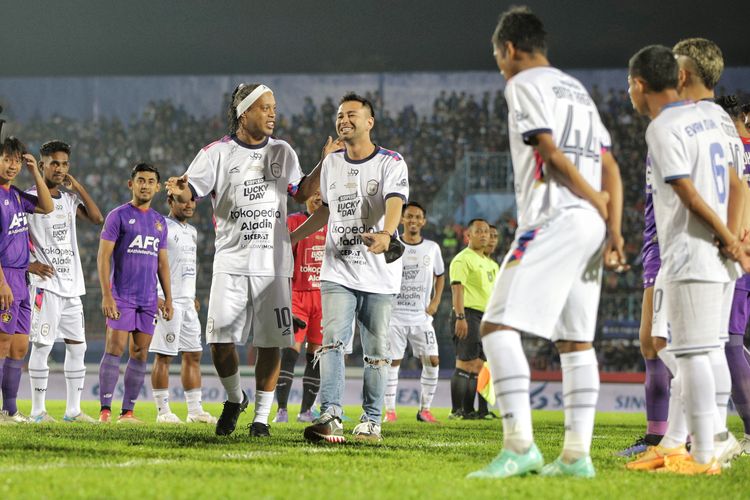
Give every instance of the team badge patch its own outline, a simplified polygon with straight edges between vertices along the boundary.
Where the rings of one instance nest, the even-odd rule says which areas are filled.
[[[11,313],[5,312],[0,315],[0,321],[2,321],[4,323],[10,323],[11,319],[12,321],[12,315],[10,314]]]
[[[275,178],[279,178],[281,176],[282,170],[281,166],[279,163],[273,162],[270,167],[271,173]]]
[[[156,221],[155,223],[155,227],[157,231],[161,232],[163,229],[163,227],[160,221]]]
[[[41,328],[40,332],[43,337],[47,337],[49,334],[50,329],[50,325],[48,324],[43,324]]]
[[[373,179],[372,179],[370,180],[369,180],[366,186],[366,190],[367,194],[371,196],[375,195],[378,191],[379,187],[379,182]]]
[[[175,334],[170,332],[166,336],[166,341],[171,344],[172,343],[174,342],[175,338]]]

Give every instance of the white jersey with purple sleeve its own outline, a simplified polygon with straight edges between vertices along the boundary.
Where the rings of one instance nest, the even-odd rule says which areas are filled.
[[[531,145],[536,135],[543,133],[551,134],[559,150],[573,162],[585,180],[596,190],[601,189],[601,150],[604,145],[611,142],[594,103],[587,91],[578,80],[553,67],[538,67],[525,70],[514,76],[505,86],[505,95],[509,111],[509,140],[514,172],[516,201],[518,213],[518,234],[522,234],[541,225],[561,210],[577,207],[594,210],[592,205],[576,195],[549,175],[541,157]]]
[[[732,152],[718,122],[694,103],[687,101],[681,101],[667,105],[649,125],[645,134],[652,166],[652,188],[655,218],[664,275],[667,282],[689,280],[711,282],[727,282],[737,279],[733,269],[728,266],[714,243],[714,237],[710,230],[694,215],[685,206],[669,183],[679,178],[690,178],[701,198],[726,224],[729,187],[728,167],[730,168]]]
[[[37,204],[37,197],[23,191],[11,185],[6,187],[0,185],[0,264],[4,269],[8,268],[25,270],[28,268],[30,251],[29,246],[29,231],[28,214],[33,214]]]
[[[29,217],[30,236],[34,249],[34,259],[43,264],[52,267],[55,271],[51,277],[42,277],[35,274],[30,274],[31,281],[36,287],[51,291],[62,297],[78,297],[85,294],[85,285],[77,240],[76,223],[77,210],[81,202],[77,194],[61,191],[58,197],[53,197],[54,210],[49,214],[34,214]],[[27,190],[30,194],[37,195],[36,187]]]
[[[289,232],[286,226],[287,212],[287,195],[295,193],[303,178],[297,155],[289,144],[282,140],[270,138],[258,145],[245,144],[235,136],[227,136],[201,149],[187,171],[190,187],[198,197],[211,196],[214,212],[216,237],[213,273],[227,273],[235,275],[293,277],[293,261]]]
[[[155,307],[157,302],[157,286],[158,258],[159,250],[163,248],[168,236],[167,224],[165,218],[153,209],[142,210],[129,203],[116,208],[107,215],[101,235],[101,239],[114,242],[111,266],[111,289],[114,298],[131,305],[146,308]]]
[[[361,237],[364,232],[376,232],[384,230],[386,201],[390,197],[398,197],[406,202],[409,192],[408,170],[406,163],[399,153],[376,146],[374,152],[367,158],[360,160],[351,160],[344,150],[333,152],[325,158],[321,167],[320,188],[321,198],[330,211],[323,263],[321,270],[321,281],[331,281],[353,289],[372,293],[399,294],[402,272],[402,258],[387,264],[383,255],[369,252]]]

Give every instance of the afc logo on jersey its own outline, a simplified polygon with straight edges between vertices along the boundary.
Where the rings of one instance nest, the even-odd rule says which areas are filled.
[[[28,222],[27,215],[25,212],[19,212],[21,213],[14,214],[11,222],[8,229],[9,234],[10,234],[26,227]]]
[[[137,235],[130,244],[128,248],[130,249],[137,248],[143,250],[153,250],[154,252],[158,252],[159,248],[160,239],[156,237],[152,236],[147,236]]]

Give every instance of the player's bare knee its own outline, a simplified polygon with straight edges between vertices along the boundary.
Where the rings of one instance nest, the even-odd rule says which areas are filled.
[[[561,340],[554,343],[559,353],[561,354],[589,350],[593,348],[593,344],[590,342],[583,342],[575,341]]]
[[[173,358],[172,356],[164,355],[166,354],[156,353],[154,362],[156,363],[154,364],[166,365],[170,365]]]
[[[429,362],[430,366],[434,367],[438,367],[439,365],[439,357],[437,356],[429,356]]]
[[[401,359],[395,360],[395,359],[391,361],[391,366],[396,367],[400,366],[400,365],[402,361]]]

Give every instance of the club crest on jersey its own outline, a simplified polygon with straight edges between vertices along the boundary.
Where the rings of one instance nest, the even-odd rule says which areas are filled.
[[[163,226],[160,221],[156,221],[155,223],[155,227],[157,231],[161,232],[163,230]]]
[[[429,266],[431,263],[431,259],[429,255],[425,255],[423,258],[423,262],[425,266]]]
[[[277,178],[281,177],[282,169],[280,164],[276,162],[275,162],[270,165],[271,174],[276,178]]]
[[[11,319],[12,321],[12,316],[9,312],[5,312],[0,315],[0,321],[2,321],[4,323],[10,323]]]
[[[366,186],[366,191],[369,196],[373,196],[374,195],[378,192],[379,186],[379,182],[374,179],[370,179],[372,180],[369,180]]]
[[[7,206],[10,204],[9,200],[5,199],[7,200],[4,200],[4,205]]]

